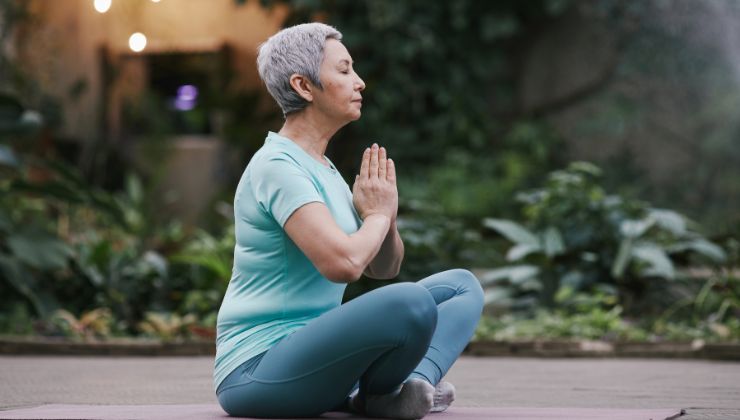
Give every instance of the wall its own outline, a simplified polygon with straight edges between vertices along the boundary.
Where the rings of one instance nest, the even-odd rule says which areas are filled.
[[[94,10],[92,0],[28,0],[34,20],[19,36],[19,57],[27,70],[40,83],[43,90],[63,100],[64,104],[63,126],[58,130],[61,136],[86,141],[95,138],[100,122],[102,78],[99,52],[101,47],[107,47],[112,54],[132,54],[128,46],[129,35],[135,32],[143,32],[148,38],[147,52],[184,51],[214,51],[226,42],[234,49],[236,59],[234,65],[241,76],[234,88],[256,85],[259,81],[255,66],[256,50],[258,45],[279,29],[286,12],[284,8],[276,8],[270,11],[260,7],[257,1],[251,0],[240,6],[233,0],[161,0],[158,4],[148,0],[113,0],[111,9],[102,15]],[[70,93],[75,90],[81,93],[76,97]]]

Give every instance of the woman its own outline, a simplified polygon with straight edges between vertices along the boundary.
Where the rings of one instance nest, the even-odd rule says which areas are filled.
[[[329,140],[342,126],[361,117],[363,82],[353,69],[353,62],[336,29],[316,22],[284,29],[261,45],[257,60],[260,76],[284,112],[285,122],[279,133],[269,133],[263,147],[252,157],[237,188],[235,199],[236,240],[233,274],[218,315],[218,336],[214,378],[219,402],[230,415],[261,417],[313,417],[327,411],[347,409],[375,417],[420,418],[432,411],[442,411],[454,400],[454,386],[440,381],[468,343],[482,311],[482,289],[473,275],[464,270],[452,270],[434,275],[416,283],[401,283],[379,288],[342,305],[341,300],[346,284],[364,275],[385,280],[397,276],[405,251],[395,223],[398,203],[395,166],[383,147],[374,144],[364,152],[352,191],[324,153]]]

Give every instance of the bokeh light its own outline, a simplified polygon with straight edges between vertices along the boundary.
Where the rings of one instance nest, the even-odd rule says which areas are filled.
[[[180,111],[188,111],[194,109],[197,103],[198,89],[195,85],[183,85],[177,88],[177,95],[174,100],[174,108]]]
[[[129,41],[129,46],[132,51],[136,52],[140,52],[144,50],[147,44],[147,39],[145,35],[139,32],[136,32],[130,36]]]
[[[112,2],[112,0],[94,0],[94,7],[97,12],[101,13],[105,13],[110,9]]]

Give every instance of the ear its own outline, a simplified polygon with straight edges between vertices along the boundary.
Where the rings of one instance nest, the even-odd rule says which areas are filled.
[[[293,74],[290,78],[289,82],[292,88],[304,99],[309,102],[313,102],[313,91],[314,87],[308,78],[302,75],[297,74]]]

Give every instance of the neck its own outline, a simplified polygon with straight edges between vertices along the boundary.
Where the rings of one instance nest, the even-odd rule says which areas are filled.
[[[283,126],[277,134],[288,138],[297,144],[311,156],[323,164],[327,165],[324,156],[328,144],[331,138],[342,126],[332,122],[316,113],[309,107],[304,110],[288,115]]]

